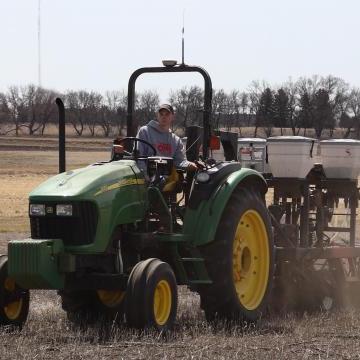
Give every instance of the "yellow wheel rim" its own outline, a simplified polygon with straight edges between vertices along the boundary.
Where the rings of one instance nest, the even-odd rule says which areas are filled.
[[[97,290],[97,293],[98,297],[102,304],[110,308],[119,306],[122,302],[124,298],[125,294],[125,292],[124,291],[116,290]]]
[[[158,325],[164,325],[167,321],[169,317],[171,309],[172,301],[172,296],[170,287],[169,283],[165,280],[161,280],[157,285],[154,294],[154,314],[155,320]]]
[[[20,316],[23,304],[23,299],[19,299],[19,300],[9,303],[5,306],[4,307],[4,311],[7,318],[11,320],[15,320]],[[15,281],[14,280],[10,278],[6,278],[5,280],[4,287],[6,291],[10,292],[10,293],[15,291],[16,287]]]
[[[248,210],[241,217],[237,227],[233,244],[233,277],[235,289],[240,303],[248,310],[253,310],[257,308],[263,299],[268,284],[270,260],[270,253],[268,241],[268,236],[264,222],[262,218],[258,212],[254,210]]]

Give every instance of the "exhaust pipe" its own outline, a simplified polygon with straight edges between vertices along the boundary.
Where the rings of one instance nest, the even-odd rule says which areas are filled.
[[[58,107],[59,117],[59,173],[65,172],[66,171],[65,150],[65,109],[63,101],[59,98],[56,98],[56,103]]]

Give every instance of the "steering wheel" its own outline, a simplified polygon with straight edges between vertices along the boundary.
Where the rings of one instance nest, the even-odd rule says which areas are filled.
[[[119,140],[118,143],[119,144],[124,143],[122,142],[130,141],[134,143],[134,149],[132,153],[129,152],[124,150],[123,153],[125,155],[133,157],[136,159],[146,159],[149,157],[147,156],[138,156],[138,152],[136,144],[138,142],[144,143],[146,145],[152,150],[153,154],[148,156],[156,156],[156,150],[153,145],[145,140],[141,139],[137,137],[126,137],[124,138]]]

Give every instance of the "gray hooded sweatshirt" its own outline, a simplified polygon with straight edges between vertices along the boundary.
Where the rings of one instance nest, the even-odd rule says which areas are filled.
[[[165,131],[159,127],[158,121],[151,120],[148,124],[140,128],[138,132],[137,137],[146,141],[153,145],[156,150],[156,156],[172,157],[174,160],[174,165],[177,167],[186,168],[189,163],[186,159],[185,150],[182,140],[169,129],[169,131]],[[145,144],[138,142],[138,148],[141,156],[152,156],[153,152],[151,148]]]

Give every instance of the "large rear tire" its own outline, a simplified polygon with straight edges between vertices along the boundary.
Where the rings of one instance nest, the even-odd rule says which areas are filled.
[[[152,328],[161,331],[165,331],[171,329],[174,323],[176,317],[178,297],[177,294],[177,285],[175,276],[171,268],[168,264],[157,259],[147,259],[136,264],[131,273],[128,282],[126,297],[126,321],[129,326],[137,329]]]
[[[8,277],[7,261],[8,263],[7,256],[0,256],[0,326],[7,326],[21,329],[25,322],[26,322],[29,310],[29,290],[19,287],[12,278]]]
[[[201,307],[205,312],[206,318],[210,321],[218,319],[247,321],[254,322],[265,312],[272,285],[274,269],[274,248],[271,224],[270,218],[264,203],[256,191],[240,188],[233,193],[223,213],[213,242],[200,249],[205,259],[207,269],[210,277],[213,282],[211,285],[203,285],[198,288],[201,299]]]

